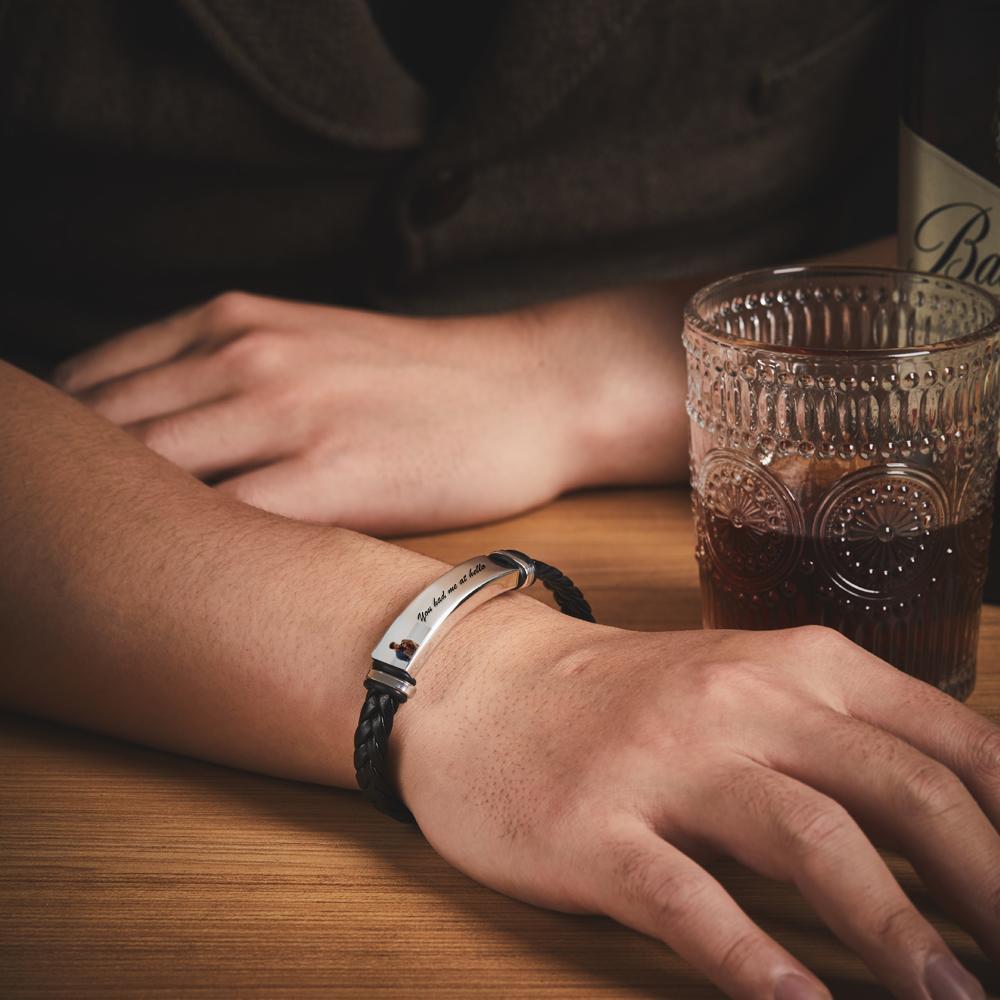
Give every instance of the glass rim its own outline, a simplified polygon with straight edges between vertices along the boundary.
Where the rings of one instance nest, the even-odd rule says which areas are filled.
[[[970,282],[931,273],[891,267],[856,265],[802,265],[756,269],[742,272],[719,279],[699,289],[686,302],[683,312],[684,327],[691,326],[717,345],[740,348],[799,358],[820,357],[841,359],[854,356],[876,359],[888,359],[922,357],[960,348],[998,337],[1000,333],[1000,298]],[[783,276],[880,276],[897,279],[901,276],[951,284],[978,297],[993,310],[994,318],[985,325],[968,334],[929,345],[900,348],[848,348],[806,347],[765,343],[747,338],[730,336],[702,317],[698,310],[708,297],[730,286],[735,287],[753,280]]]

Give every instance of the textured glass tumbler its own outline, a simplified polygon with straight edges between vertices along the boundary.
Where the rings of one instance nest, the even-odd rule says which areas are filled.
[[[982,591],[990,536],[1000,399],[1000,303],[977,287],[939,277],[881,268],[788,268],[740,275],[713,284],[694,295],[685,312],[692,478],[704,625],[711,628],[779,628],[812,623],[831,626],[899,668],[964,700],[973,689]]]

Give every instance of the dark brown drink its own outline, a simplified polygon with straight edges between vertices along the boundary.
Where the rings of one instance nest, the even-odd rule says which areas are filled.
[[[839,510],[821,523],[829,526],[822,536],[789,534],[749,520],[738,523],[709,509],[696,492],[695,503],[704,623],[707,628],[770,629],[816,624],[831,626],[893,665],[964,700],[974,685],[981,596],[989,549],[992,513],[988,507],[959,524],[926,527],[919,517],[920,498],[902,503],[890,495],[862,508],[847,526]]]

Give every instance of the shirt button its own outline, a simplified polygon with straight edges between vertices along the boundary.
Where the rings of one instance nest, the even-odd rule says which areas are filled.
[[[409,204],[409,215],[412,222],[417,228],[426,228],[439,223],[456,214],[466,202],[471,190],[471,172],[461,168],[444,167],[437,170],[413,191]]]

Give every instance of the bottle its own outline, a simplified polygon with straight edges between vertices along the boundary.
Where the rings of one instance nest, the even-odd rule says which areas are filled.
[[[905,86],[900,134],[899,265],[968,281],[1000,295],[1000,0],[912,0],[906,5]]]
[[[904,53],[905,88],[901,110],[898,257],[900,266],[968,281],[1000,296],[1000,0],[910,0],[905,6]],[[1000,604],[1000,492],[995,506],[984,599]],[[995,487],[1000,491],[1000,474]]]

